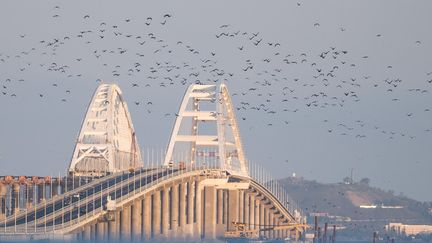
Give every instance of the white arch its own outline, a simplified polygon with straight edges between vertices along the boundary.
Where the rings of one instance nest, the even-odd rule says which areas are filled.
[[[101,84],[96,90],[89,106],[79,134],[69,168],[69,172],[77,176],[81,176],[102,175],[108,173],[113,173],[142,167],[142,162],[140,150],[138,144],[127,106],[122,97],[122,93],[119,87],[114,84]]]
[[[248,175],[248,169],[234,112],[234,110],[228,90],[225,84],[221,84],[219,88],[215,85],[199,85],[193,84],[187,89],[182,102],[172,131],[170,140],[166,151],[166,155],[164,163],[167,167],[170,163],[177,162],[174,157],[176,153],[175,149],[181,144],[189,144],[187,160],[192,164],[196,163],[198,153],[206,153],[197,151],[199,147],[204,147],[212,150],[210,153],[215,157],[217,157],[220,168],[228,170],[235,174]],[[214,134],[205,134],[200,132],[200,126],[205,124],[214,124]],[[206,103],[212,109],[201,109],[202,103]],[[191,127],[185,132],[180,130],[186,125]],[[189,119],[190,124],[187,124],[187,119]]]

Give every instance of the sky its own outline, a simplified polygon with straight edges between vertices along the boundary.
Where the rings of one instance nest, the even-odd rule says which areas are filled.
[[[432,34],[430,30],[432,1],[155,1],[42,1],[2,1],[0,15],[0,175],[62,175],[69,164],[82,121],[93,93],[101,81],[119,84],[129,108],[141,149],[164,149],[167,144],[177,111],[187,86],[193,83],[226,83],[232,96],[247,159],[264,166],[278,179],[294,174],[308,179],[329,183],[339,182],[353,170],[354,181],[369,177],[372,185],[423,201],[432,201],[432,194],[427,192],[432,184],[432,153],[430,146],[432,139]]]

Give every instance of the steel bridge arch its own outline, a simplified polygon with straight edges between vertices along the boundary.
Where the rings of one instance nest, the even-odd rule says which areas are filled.
[[[68,170],[70,174],[77,176],[88,176],[103,175],[109,173],[114,173],[138,168],[143,166],[140,149],[135,134],[129,111],[127,105],[122,96],[122,92],[118,86],[114,84],[101,84],[96,90],[86,112],[76,144]]]

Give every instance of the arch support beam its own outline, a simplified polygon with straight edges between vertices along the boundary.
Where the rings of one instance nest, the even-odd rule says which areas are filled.
[[[116,84],[101,84],[96,90],[89,106],[78,137],[69,168],[69,173],[78,176],[98,176],[135,169],[143,165],[140,151],[131,119],[126,103],[123,99],[121,90]]]

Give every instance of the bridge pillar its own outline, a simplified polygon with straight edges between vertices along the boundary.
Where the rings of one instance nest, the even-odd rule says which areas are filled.
[[[187,188],[187,184],[183,182],[180,184],[179,199],[179,210],[180,210],[179,214],[179,218],[180,222],[179,223],[180,231],[179,233],[183,235],[184,234],[187,220],[186,210],[187,206],[187,200],[186,196]]]
[[[135,241],[140,241],[142,232],[141,230],[142,220],[142,200],[138,199],[134,201],[134,202],[131,209],[132,227],[132,240]]]
[[[156,238],[156,237],[160,236],[161,230],[161,192],[159,191],[157,191],[153,194],[152,199],[152,238]]]
[[[244,224],[245,222],[248,226],[249,229],[250,227],[250,207],[251,209],[250,197],[249,193],[245,193],[244,196]]]
[[[224,236],[225,229],[224,218],[224,190],[222,189],[218,189],[217,192],[217,217],[216,236],[219,237]]]
[[[102,241],[106,240],[105,233],[106,235],[106,229],[107,223],[105,222],[98,222],[96,225],[96,240],[98,241]]]
[[[82,240],[86,241],[90,241],[91,239],[91,227],[90,225],[86,225],[86,227],[85,225],[82,233]]]
[[[262,228],[267,228],[269,224],[269,211],[267,207],[263,205],[264,217],[264,225],[266,225]],[[269,238],[269,231],[267,230],[263,232],[265,233],[264,234],[266,238]]]
[[[205,187],[204,188],[204,202],[205,204],[203,212],[203,216],[204,232],[203,231],[204,238],[209,239],[216,239],[216,190],[214,186],[207,186]]]
[[[275,215],[276,221],[277,222],[275,222],[277,226],[280,226],[282,224],[281,221],[281,215],[277,215],[279,214]],[[282,238],[283,236],[282,237],[282,232],[283,231],[279,230],[277,231],[276,232],[276,237],[278,238]]]
[[[174,184],[171,189],[171,216],[170,220],[171,232],[171,236],[172,238],[176,238],[178,229],[179,221],[179,184]]]
[[[239,200],[238,191],[236,190],[229,190],[228,193],[228,213],[227,218],[228,230],[230,231],[235,230],[235,228],[233,224],[233,222],[238,222],[238,211],[239,205],[238,207]]]
[[[129,204],[128,206],[124,206],[121,212],[120,213],[120,239],[123,241],[130,241],[131,237],[131,207]]]
[[[251,229],[255,229],[255,213],[256,207],[255,202],[256,204],[255,196],[254,194],[250,194],[250,200],[249,198],[250,204],[249,210],[250,212],[249,217],[249,221],[251,226],[250,227]]]
[[[40,183],[42,184],[39,184],[37,189],[38,191],[38,198],[37,202],[40,203],[42,203],[45,199],[45,183]]]
[[[260,224],[259,216],[260,218],[259,204],[259,200],[255,198],[254,213],[254,222],[255,226],[253,226],[254,229],[258,229],[261,227],[257,226]]]
[[[203,214],[204,206],[203,208],[204,199],[203,201],[204,195],[204,188],[200,188],[198,180],[195,180],[195,196],[196,194],[195,201],[195,213],[196,221],[194,226],[193,235],[194,238],[199,240],[199,239],[203,238],[203,233],[202,235],[203,229]]]
[[[116,211],[114,221],[109,221],[108,224],[108,239],[111,241],[115,240],[114,241],[119,239],[119,228],[120,216],[120,212]]]
[[[263,201],[260,201],[259,206],[259,223],[261,231],[263,228],[264,230],[265,220],[265,211],[264,206],[262,202]],[[261,233],[265,236],[266,235],[265,232]]]
[[[55,179],[53,183],[52,181],[51,188],[52,186],[51,191],[51,197],[56,197],[54,196],[58,195],[59,186],[60,182],[57,178],[56,181]]]
[[[193,237],[195,217],[195,199],[196,201],[195,192],[195,183],[194,181],[190,181],[188,184],[187,201],[187,224],[188,231],[187,229],[188,234],[187,235],[191,238]]]
[[[224,205],[223,210],[223,218],[224,228],[224,232],[228,230],[229,225],[228,216],[228,212],[229,195],[228,190],[223,190],[223,201]]]
[[[34,204],[34,185],[32,184],[28,184],[27,183],[26,188],[27,191],[26,191],[28,199],[26,201],[26,205],[27,209],[30,209]]]
[[[11,204],[12,210],[12,214],[16,214],[19,213],[20,207],[19,202],[20,198],[20,184],[16,183],[15,182],[12,186],[12,199]]]
[[[245,223],[244,217],[245,201],[245,195],[243,190],[239,190],[238,192],[239,196],[238,209],[238,218],[237,222],[244,223]]]
[[[5,218],[6,214],[6,199],[7,189],[6,185],[0,183],[0,220],[3,220]]]
[[[169,220],[170,213],[169,202],[170,187],[165,187],[162,191],[162,233],[164,238],[168,238],[169,224],[170,223]]]
[[[90,227],[90,237],[91,241],[96,241],[97,233],[97,229],[96,224],[92,224]]]
[[[269,212],[269,224],[273,226],[275,225],[275,218],[273,213],[270,209]],[[274,230],[270,230],[269,233],[270,233],[269,237],[273,239],[275,238],[275,232]]]
[[[143,231],[144,237],[142,237],[146,240],[150,240],[152,231],[152,220],[151,215],[152,217],[151,210],[152,206],[151,205],[152,201],[152,197],[150,194],[146,194],[148,195],[145,195],[143,205]]]

